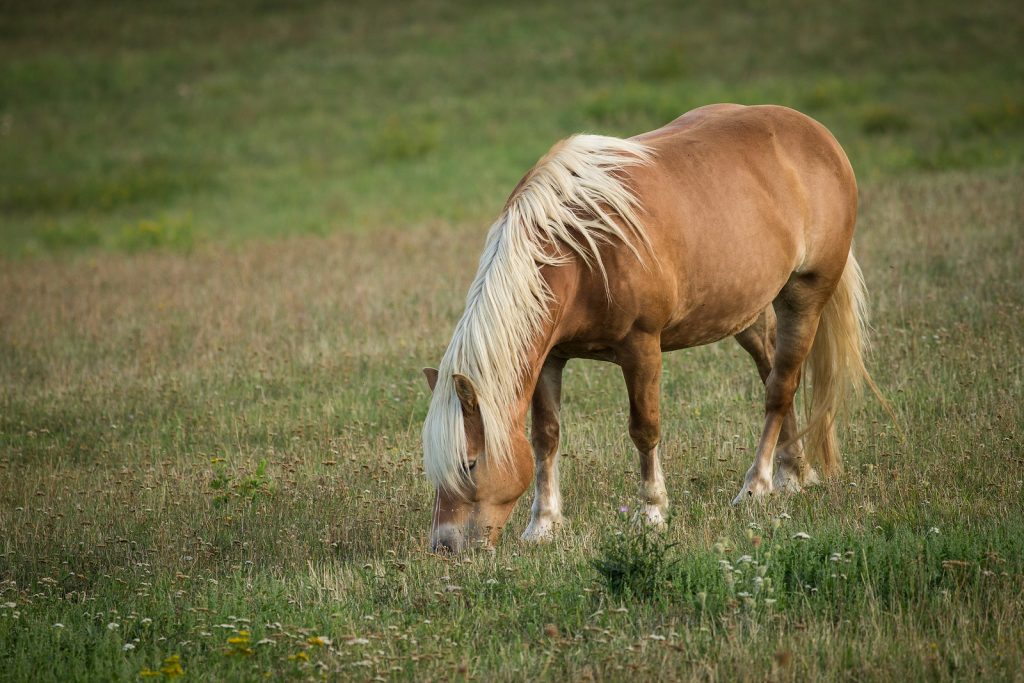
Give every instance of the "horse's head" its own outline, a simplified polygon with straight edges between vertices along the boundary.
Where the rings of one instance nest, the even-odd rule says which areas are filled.
[[[496,542],[518,499],[527,489],[533,476],[533,460],[531,448],[522,430],[514,430],[509,436],[510,462],[507,466],[486,454],[485,423],[478,398],[479,394],[471,379],[456,373],[450,379],[458,400],[464,439],[453,439],[452,443],[465,443],[465,459],[458,453],[448,461],[456,463],[460,469],[437,486],[430,542],[432,551],[459,552],[467,548],[491,546]],[[424,373],[432,393],[438,383],[438,370],[425,368]]]

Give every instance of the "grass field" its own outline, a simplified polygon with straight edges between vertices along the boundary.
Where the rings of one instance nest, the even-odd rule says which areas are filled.
[[[434,680],[1024,680],[1024,97],[1024,14],[1013,2],[789,2],[780,3],[633,3],[628,11],[584,2],[482,7],[452,3],[115,3],[0,4],[0,674],[5,680],[272,679]],[[893,402],[905,440],[876,403],[860,403],[842,432],[846,472],[800,496],[774,496],[763,505],[731,508],[761,427],[762,390],[750,360],[733,341],[668,355],[663,382],[663,454],[674,516],[667,534],[646,539],[666,555],[637,556],[638,537],[617,509],[635,504],[637,462],[627,434],[626,392],[614,366],[574,361],[566,370],[562,471],[568,526],[549,547],[520,545],[529,505],[522,501],[497,552],[442,559],[425,552],[433,493],[421,472],[419,435],[429,396],[419,368],[437,364],[458,315],[487,227],[520,175],[559,137],[581,130],[623,135],[651,128],[698,104],[720,100],[789,103],[823,120],[846,147],[862,184],[857,250],[872,296],[875,378]],[[655,577],[657,593],[605,581],[594,562],[635,561],[639,578]]]

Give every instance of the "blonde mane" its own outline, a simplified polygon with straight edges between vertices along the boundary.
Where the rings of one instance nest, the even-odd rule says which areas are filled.
[[[638,142],[593,135],[577,135],[557,143],[522,180],[489,232],[478,270],[467,296],[466,308],[439,367],[439,374],[423,430],[424,464],[427,477],[438,487],[461,492],[468,483],[468,456],[462,410],[455,389],[453,374],[460,373],[474,381],[484,433],[484,454],[501,468],[511,464],[512,407],[521,392],[527,354],[549,314],[552,295],[539,267],[563,265],[575,257],[600,272],[608,291],[607,273],[598,248],[617,239],[643,262],[637,243],[649,252],[650,244],[638,216],[640,207],[637,197],[622,181],[623,168],[649,163],[653,152]]]

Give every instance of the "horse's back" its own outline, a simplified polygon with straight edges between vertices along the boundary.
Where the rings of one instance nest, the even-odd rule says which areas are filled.
[[[849,242],[856,215],[857,193],[855,177],[844,151],[829,131],[817,121],[795,110],[775,105],[746,106],[731,104],[715,104],[690,111],[663,127],[636,137],[655,151],[661,182],[651,183],[644,199],[661,205],[695,200],[696,208],[709,208],[712,219],[722,219],[722,205],[751,210],[750,223],[773,213],[789,225],[796,235],[811,243],[828,231],[830,238]],[[687,205],[692,222],[698,222],[702,212]]]
[[[659,260],[662,283],[651,281],[639,294],[651,303],[656,291],[671,292],[655,310],[670,310],[666,327],[678,331],[668,334],[667,346],[689,346],[736,333],[770,303],[794,273],[820,273],[829,280],[840,276],[849,250],[856,213],[856,183],[846,155],[827,129],[809,117],[785,107],[720,104],[695,109],[663,127],[634,138],[654,150],[655,164],[636,171],[633,181],[647,212],[649,234]]]

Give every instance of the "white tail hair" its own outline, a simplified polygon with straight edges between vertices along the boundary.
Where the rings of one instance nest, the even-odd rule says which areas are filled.
[[[867,385],[898,426],[898,420],[891,406],[881,393],[865,367],[864,356],[868,346],[868,317],[866,291],[860,267],[851,250],[841,278],[832,296],[823,310],[810,353],[805,363],[805,376],[809,378],[811,386],[811,399],[806,405],[807,425],[797,438],[805,433],[808,458],[820,465],[823,474],[828,475],[838,472],[842,465],[836,435],[835,423],[837,415],[841,414],[850,395],[859,393],[863,384]]]
[[[455,390],[453,374],[462,374],[474,381],[483,427],[485,456],[502,468],[511,466],[512,407],[522,391],[527,357],[549,313],[552,295],[540,271],[541,265],[559,266],[577,257],[588,267],[598,269],[608,290],[607,274],[598,248],[617,239],[643,263],[640,247],[650,253],[650,244],[639,218],[639,200],[622,178],[624,168],[650,163],[652,151],[636,141],[593,135],[577,135],[557,143],[524,177],[489,232],[477,273],[468,292],[466,306],[442,361],[423,431],[424,464],[427,477],[438,487],[458,492],[468,484],[468,456],[462,409]]]

